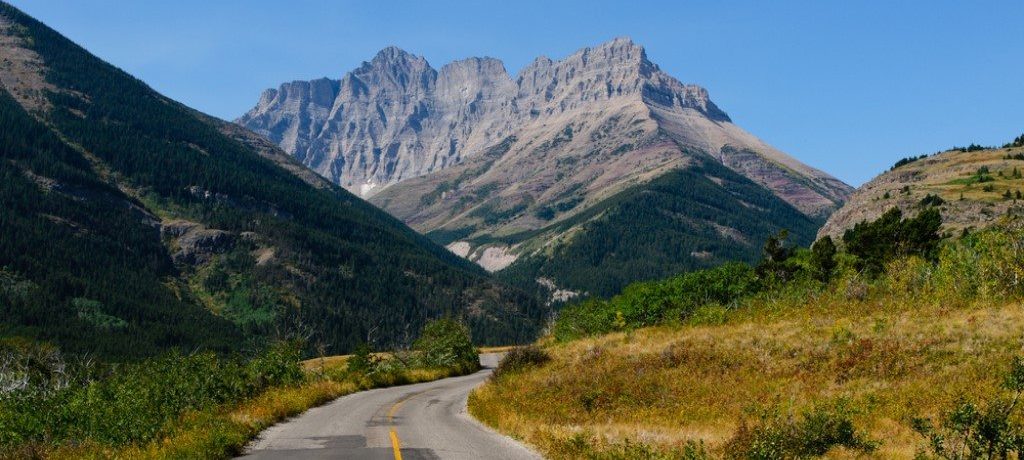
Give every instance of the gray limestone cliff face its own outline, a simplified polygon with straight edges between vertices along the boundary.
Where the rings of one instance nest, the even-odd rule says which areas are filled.
[[[375,187],[422,175],[460,161],[464,151],[483,147],[501,139],[510,128],[511,101],[514,95],[514,85],[500,61],[488,58],[472,58],[451,63],[436,71],[422,58],[393,47],[382,50],[374,59],[336,81],[325,79],[284,84],[279,89],[266,91],[255,108],[239,120],[242,125],[269,138],[318,173],[361,195],[369,195]]]
[[[769,189],[808,215],[824,215],[840,205],[852,188],[770,146],[733,124],[727,114],[713,103],[704,87],[680,82],[649,61],[643,48],[627,38],[618,38],[600,45],[582,49],[561,60],[539,57],[512,78],[498,59],[473,58],[452,62],[435,71],[423,58],[390,46],[339,80],[324,79],[289,83],[265,92],[256,106],[236,122],[267,137],[308,167],[367,199],[395,184],[470,163],[496,151],[501,156],[469,171],[478,187],[512,189],[536,203],[569,187],[613,189],[627,181],[648,180],[657,172],[686,163],[692,152],[703,152]],[[417,196],[405,203],[389,198],[389,211],[413,224],[439,220],[427,215],[411,216],[424,211]]]
[[[619,38],[593,48],[586,48],[558,62],[544,57],[539,58],[522,70],[517,79],[517,105],[529,114],[550,116],[621,98],[635,99],[676,109],[688,108],[696,110],[715,120],[729,121],[729,117],[711,102],[705,89],[696,85],[686,85],[661,71],[658,66],[648,60],[645,50],[628,38]]]

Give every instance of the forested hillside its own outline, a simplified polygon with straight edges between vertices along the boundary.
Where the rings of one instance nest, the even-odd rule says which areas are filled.
[[[0,251],[3,267],[0,271],[0,316],[3,335],[23,335],[55,341],[75,351],[92,351],[107,355],[120,354],[145,355],[170,344],[185,346],[209,346],[225,350],[242,335],[229,321],[216,317],[194,302],[175,296],[182,285],[173,280],[176,271],[158,236],[157,221],[138,204],[115,188],[97,179],[82,156],[60,141],[51,131],[28,115],[5,91],[0,94],[0,147],[4,161],[0,162],[0,198],[4,212],[0,213]]]
[[[0,74],[4,86],[2,146],[3,193],[0,220],[0,277],[3,299],[2,333],[42,339],[76,351],[94,351],[111,356],[137,356],[172,347],[238,348],[270,337],[290,335],[306,338],[310,346],[341,353],[363,340],[382,346],[407,343],[428,318],[449,315],[465,319],[478,342],[506,342],[530,339],[543,312],[528,296],[490,280],[482,270],[444,250],[338,186],[311,184],[289,170],[289,164],[221,132],[222,124],[164,97],[7,4],[0,4],[4,62]]]
[[[632,187],[611,197],[570,219],[530,234],[512,236],[502,243],[515,244],[539,233],[566,234],[570,236],[554,242],[547,251],[539,251],[519,261],[497,275],[526,286],[536,277],[551,279],[560,286],[598,296],[610,296],[631,282],[665,277],[678,272],[710,267],[731,261],[755,262],[760,247],[771,236],[786,229],[794,242],[805,245],[811,242],[820,223],[802,213],[754,182],[715,162],[704,161],[692,166],[670,172],[648,183]]]

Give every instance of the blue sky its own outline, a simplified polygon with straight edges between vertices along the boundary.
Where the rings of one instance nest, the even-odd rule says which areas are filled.
[[[389,44],[426,57],[436,67],[456,58],[486,55],[502,59],[513,74],[539,54],[557,58],[617,36],[629,36],[646,47],[650,59],[682,81],[707,86],[713,100],[741,126],[788,153],[851,184],[860,185],[901,157],[969,143],[1000,144],[1024,132],[1024,31],[1020,24],[1024,2],[1012,1],[676,1],[540,1],[460,2],[440,0],[409,2],[302,0],[194,0],[125,2],[120,0],[16,0],[12,3],[169,96],[214,115],[232,120],[254,105],[261,91],[286,81],[326,76],[337,78]]]

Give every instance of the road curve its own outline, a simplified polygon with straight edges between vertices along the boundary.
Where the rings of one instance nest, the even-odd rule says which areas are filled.
[[[460,459],[472,460],[483,459],[507,460],[536,459],[542,458],[518,442],[492,431],[470,417],[465,408],[469,392],[488,378],[499,358],[499,354],[482,354],[481,359],[484,369],[474,374],[418,384],[364,391],[344,396],[326,405],[311,409],[298,417],[265,430],[247,449],[243,458],[249,460],[278,459],[362,459],[385,460]]]

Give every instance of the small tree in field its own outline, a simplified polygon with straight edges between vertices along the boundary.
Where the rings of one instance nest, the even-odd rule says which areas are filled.
[[[811,247],[810,266],[814,276],[819,280],[828,283],[837,264],[835,257],[838,250],[830,236],[826,235],[814,243]]]
[[[872,222],[863,221],[844,233],[843,238],[847,252],[858,257],[858,268],[864,269],[873,274],[883,273],[885,264],[896,257],[914,255],[933,261],[937,258],[939,244],[942,239],[940,232],[942,221],[939,209],[932,207],[922,210],[916,217],[904,219],[900,210],[894,207]]]
[[[348,368],[351,372],[362,373],[366,373],[372,370],[379,361],[373,354],[372,350],[369,345],[364,342],[359,344],[355,349],[347,364]]]
[[[787,240],[789,235],[787,230],[783,229],[776,235],[769,237],[764,244],[762,251],[762,258],[755,270],[759,277],[768,282],[783,282],[789,280],[797,269],[788,262],[795,252],[795,248],[787,244]]]
[[[977,404],[971,401],[961,400],[954,409],[944,414],[937,425],[926,418],[917,418],[913,420],[914,429],[929,441],[917,457],[921,459],[996,459],[1019,458],[1024,451],[1024,428],[1020,425],[1016,412],[1021,397],[1024,392],[1024,358],[1014,357],[1009,371],[1003,378],[1002,392],[985,404]]]
[[[426,365],[444,367],[456,367],[461,366],[465,370],[479,369],[479,355],[472,343],[468,328],[464,324],[449,318],[443,318],[428,322],[424,327],[421,335],[414,345],[414,349],[422,354],[423,361]]]

